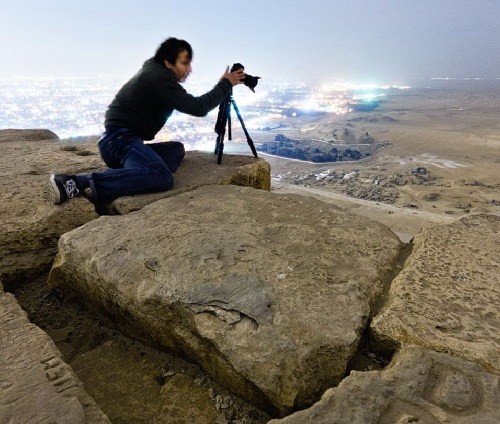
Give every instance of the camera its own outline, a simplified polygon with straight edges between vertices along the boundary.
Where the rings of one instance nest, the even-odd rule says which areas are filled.
[[[243,81],[244,85],[245,85],[253,92],[255,92],[255,87],[257,86],[258,82],[258,81],[261,77],[257,76],[253,76],[245,73],[245,78]],[[230,71],[231,72],[241,69],[244,69],[244,66],[240,63],[234,63]]]

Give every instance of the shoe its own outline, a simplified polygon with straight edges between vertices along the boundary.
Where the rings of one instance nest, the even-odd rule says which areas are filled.
[[[63,203],[72,198],[80,194],[80,190],[78,189],[76,181],[71,177],[65,175],[59,174],[51,174],[49,179],[50,185],[52,189],[52,195],[54,204],[59,204]]]
[[[103,202],[98,199],[93,192],[91,188],[88,188],[82,192],[83,196],[94,205],[95,210],[98,215],[114,215],[117,213],[114,213],[110,202]]]

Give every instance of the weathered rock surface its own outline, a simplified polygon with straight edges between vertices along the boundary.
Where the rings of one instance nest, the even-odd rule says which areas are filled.
[[[406,346],[396,355],[389,367],[382,371],[362,372],[353,371],[338,387],[326,391],[321,400],[312,407],[280,420],[271,420],[269,424],[396,424],[414,423],[437,424],[492,424],[500,422],[500,393],[499,389],[500,377],[485,371],[478,365],[461,359],[434,352],[415,346]]]
[[[58,350],[50,338],[40,329],[28,321],[27,317],[11,294],[4,293],[0,287],[0,423],[70,423],[74,424],[85,423],[106,423],[110,422],[91,397],[86,394],[81,383],[68,365],[64,363]]]
[[[59,245],[59,252],[49,278],[49,285],[74,292],[112,319],[121,330],[159,344],[194,360],[229,389],[261,406],[283,413],[308,405],[317,400],[324,390],[342,380],[348,362],[355,352],[373,303],[383,290],[386,277],[394,267],[400,253],[401,244],[395,235],[382,225],[361,217],[348,214],[322,202],[291,195],[287,197],[249,188],[212,185],[158,201],[133,214],[120,217],[102,217],[62,236]]]
[[[59,139],[57,135],[51,131],[47,129],[8,129],[6,130],[0,130],[0,142],[7,142],[28,141],[51,140],[57,140]]]
[[[0,173],[0,275],[6,286],[18,284],[20,280],[34,276],[49,268],[57,251],[57,241],[62,234],[98,217],[92,204],[81,197],[61,205],[53,205],[49,194],[48,177],[51,172],[68,173],[92,172],[106,168],[99,156],[95,140],[86,142],[61,142],[53,132],[46,130],[0,130],[0,141],[2,145],[2,166]],[[115,203],[120,213],[128,213],[160,198],[191,189],[196,186],[219,183],[245,185],[269,189],[270,179],[269,163],[252,157],[226,155],[222,165],[217,165],[215,155],[196,152],[188,152],[176,175],[174,189],[169,192],[118,199]]]
[[[160,372],[160,368],[156,367],[148,360],[130,351],[128,346],[120,346],[117,342],[108,341],[72,362],[71,366],[83,381],[87,390],[107,414],[112,423],[158,424],[179,422],[197,424],[215,423],[218,415],[216,405],[210,398],[207,388],[195,384],[192,379],[182,373],[169,375],[160,386],[156,379]],[[148,405],[144,405],[143,399],[151,399]],[[196,405],[196,408],[186,408],[190,404]],[[130,391],[130,386],[136,387],[135,391]],[[192,399],[188,404],[186,398]]]
[[[499,283],[500,269],[500,217],[491,215],[473,215],[451,224],[424,230],[415,237],[413,251],[402,271],[392,283],[386,308],[372,321],[372,331],[379,341],[397,344],[408,343],[420,345],[433,350],[444,352],[481,364],[489,371],[500,373],[500,287]]]
[[[2,154],[2,167],[0,171],[0,276],[7,286],[18,283],[21,279],[30,277],[49,267],[57,250],[57,242],[60,235],[97,217],[92,204],[81,198],[59,206],[53,205],[49,197],[48,176],[51,172],[89,172],[103,167],[94,142],[76,144],[59,141],[49,137],[52,133],[47,130],[1,130],[0,135]]]
[[[180,193],[193,190],[203,185],[216,184],[232,184],[240,186],[246,186],[270,191],[270,164],[263,159],[240,155],[224,155],[222,164],[217,166],[215,154],[193,151],[187,152],[185,158],[175,174],[175,183],[173,189],[168,191],[152,194],[120,197],[111,204],[111,213],[124,215],[140,209],[146,205],[158,200],[176,195]]]

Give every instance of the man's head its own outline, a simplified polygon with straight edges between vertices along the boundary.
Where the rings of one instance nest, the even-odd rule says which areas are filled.
[[[164,41],[158,48],[153,59],[158,63],[163,64],[169,69],[173,71],[178,82],[183,82],[187,77],[191,71],[191,62],[193,54],[190,44],[184,40],[171,37]]]

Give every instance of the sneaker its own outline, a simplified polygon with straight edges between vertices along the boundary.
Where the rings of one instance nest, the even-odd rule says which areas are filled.
[[[59,174],[51,174],[49,180],[52,191],[53,200],[54,204],[60,204],[80,194],[80,190],[78,189],[76,181],[71,177],[65,175]]]

